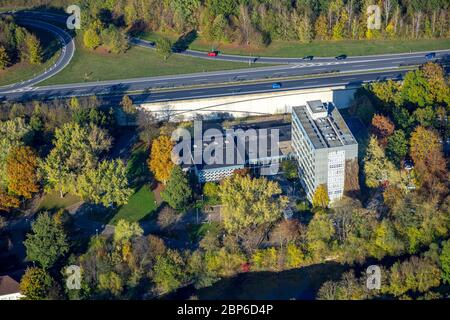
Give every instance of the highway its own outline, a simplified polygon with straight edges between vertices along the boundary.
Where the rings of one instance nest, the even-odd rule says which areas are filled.
[[[126,93],[139,93],[134,95],[135,103],[155,101],[164,101],[186,99],[222,95],[228,95],[281,90],[290,90],[308,87],[322,87],[339,84],[344,85],[354,85],[358,83],[391,78],[398,79],[405,73],[405,69],[412,68],[427,61],[424,53],[413,53],[371,56],[348,57],[344,60],[337,60],[333,58],[318,58],[308,62],[302,59],[293,58],[258,58],[257,62],[264,63],[278,64],[277,66],[199,73],[132,79],[124,79],[111,81],[93,82],[46,86],[35,86],[41,81],[48,78],[63,69],[70,61],[75,50],[75,45],[69,34],[55,25],[51,25],[43,21],[56,21],[59,25],[67,17],[52,13],[28,12],[14,13],[21,24],[45,29],[56,34],[64,45],[58,61],[53,68],[45,73],[27,81],[6,87],[0,87],[0,93],[6,100],[19,101],[38,99],[50,99],[79,96],[99,95],[114,101],[114,97]],[[207,57],[206,53],[188,50],[183,52],[177,53],[201,58],[218,59],[231,59],[242,62],[247,61],[249,57],[226,55],[220,55],[216,57]],[[436,60],[450,55],[450,50],[436,51]],[[151,47],[153,45],[131,38],[133,44]],[[282,89],[272,89],[271,82],[282,82]]]

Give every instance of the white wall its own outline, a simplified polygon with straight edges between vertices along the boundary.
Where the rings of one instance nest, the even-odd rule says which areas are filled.
[[[346,89],[345,87],[339,86],[340,87],[308,89],[251,94],[186,100],[150,103],[142,104],[141,107],[147,110],[152,111],[162,116],[170,114],[172,117],[180,116],[186,119],[193,118],[197,113],[212,118],[218,117],[218,113],[229,113],[236,117],[251,115],[259,115],[281,113],[290,113],[292,107],[306,104],[307,101],[316,100],[321,100],[325,102],[333,102],[339,108],[346,108],[351,100],[356,89]]]

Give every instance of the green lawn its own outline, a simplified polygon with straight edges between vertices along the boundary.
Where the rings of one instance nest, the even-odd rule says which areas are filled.
[[[95,81],[145,77],[211,71],[235,69],[248,67],[247,63],[236,63],[224,61],[215,61],[174,55],[170,56],[168,60],[164,61],[154,50],[141,47],[132,47],[124,54],[113,54],[101,52],[93,52],[83,48],[81,44],[77,42],[76,46],[77,48],[72,61],[63,71],[51,78],[41,83],[40,85],[47,85]]]
[[[4,70],[0,70],[0,86],[2,86],[30,79],[34,76],[40,74],[47,68],[48,68],[55,63],[59,56],[60,52],[58,48],[58,41],[50,34],[46,32],[42,31],[36,31],[36,34],[40,40],[43,48],[44,63],[39,65],[35,65],[25,62],[18,63]]]
[[[310,43],[304,44],[294,41],[273,41],[268,47],[255,48],[232,44],[224,44],[218,45],[207,41],[199,37],[188,47],[191,49],[205,51],[216,49],[223,53],[245,55],[255,55],[279,57],[302,57],[308,55],[327,57],[345,54],[354,56],[390,53],[400,53],[412,51],[422,51],[446,49],[450,49],[450,39],[431,39],[409,40],[354,40],[332,41],[314,41]],[[175,42],[179,36],[173,33],[167,34],[163,34],[159,32],[151,32],[143,35],[142,38],[154,41],[163,35]]]
[[[38,208],[38,210],[49,210],[51,211],[69,207],[70,206],[75,204],[81,201],[81,199],[77,196],[69,194],[65,194],[64,198],[61,198],[59,192],[54,192],[46,194],[43,198],[42,198]]]
[[[198,241],[202,238],[208,233],[210,233],[219,234],[221,227],[221,225],[217,222],[212,222],[210,223],[196,224],[189,226],[189,235],[192,241]]]
[[[143,219],[147,219],[156,211],[157,207],[155,203],[155,198],[153,193],[150,189],[148,185],[144,185],[133,194],[129,200],[128,204],[122,206],[114,216],[109,222],[109,224],[116,224],[120,219],[124,219],[130,222],[137,222]]]

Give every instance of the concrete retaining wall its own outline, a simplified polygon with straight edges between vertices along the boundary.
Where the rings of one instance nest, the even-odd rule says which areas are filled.
[[[172,121],[194,118],[199,115],[209,119],[225,117],[232,114],[235,117],[239,117],[251,115],[263,115],[281,113],[290,113],[292,107],[306,104],[307,101],[316,100],[320,100],[334,103],[339,108],[347,108],[356,90],[356,88],[337,87],[306,89],[241,95],[203,98],[196,99],[165,102],[148,103],[140,105],[143,109],[157,113],[159,117],[170,119]]]

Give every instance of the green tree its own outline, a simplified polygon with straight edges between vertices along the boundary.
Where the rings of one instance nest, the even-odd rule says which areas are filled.
[[[206,201],[211,205],[220,203],[220,196],[219,198],[220,189],[219,185],[213,182],[207,182],[203,187],[203,195],[206,197]]]
[[[439,65],[432,63],[427,63],[417,70],[408,72],[405,77],[402,92],[405,100],[413,104],[423,107],[429,105],[433,105],[433,103],[443,103],[450,104],[450,87],[448,86],[444,71]]]
[[[129,222],[123,219],[122,219],[120,220],[119,220],[115,228],[114,235],[114,241],[117,243],[122,243],[127,242],[131,240],[136,237],[139,237],[143,235],[143,230],[139,225],[137,222]]]
[[[179,211],[183,210],[187,208],[192,197],[192,191],[185,173],[182,170],[180,166],[175,166],[171,173],[165,189],[161,192],[161,196],[163,200],[167,202],[172,208]]]
[[[449,240],[442,242],[442,249],[441,253],[439,257],[442,271],[442,278],[446,283],[450,283],[450,240]]]
[[[101,39],[98,33],[95,29],[91,28],[88,28],[84,33],[83,38],[83,42],[86,48],[90,49],[94,49],[101,45]]]
[[[122,293],[123,289],[123,284],[122,280],[118,274],[114,272],[107,272],[109,273],[104,273],[99,275],[99,280],[98,287],[100,290],[104,290],[109,292],[115,296],[119,296]]]
[[[21,294],[25,295],[26,299],[33,300],[40,300],[47,299],[50,290],[53,284],[53,280],[49,274],[43,269],[36,267],[30,267],[26,269],[25,273],[22,277],[20,283],[20,290]]]
[[[84,171],[96,168],[99,156],[110,148],[111,144],[111,139],[108,135],[105,130],[98,128],[95,124],[88,127],[83,127],[75,123],[68,123],[55,130],[55,138],[53,142],[54,146],[47,158],[41,162],[40,166],[41,174],[47,189],[54,190],[59,190],[61,197],[67,192],[77,192],[75,180]],[[109,165],[105,165],[103,169],[107,169]],[[106,174],[112,172],[106,170]],[[120,169],[120,165],[116,167]]]
[[[292,160],[283,160],[281,164],[281,168],[285,177],[290,180],[294,180],[298,178],[298,167],[296,161]]]
[[[276,221],[282,216],[283,212],[287,205],[288,199],[281,195],[281,187],[275,182],[269,181],[265,178],[252,179],[248,176],[233,175],[222,181],[220,188],[220,198],[223,205],[222,212],[225,228],[230,232],[238,232],[250,229],[250,230],[262,225],[268,225]]]
[[[54,265],[55,262],[67,252],[69,247],[67,242],[65,233],[62,226],[55,221],[48,213],[41,213],[32,225],[32,233],[28,234],[24,243],[27,253],[27,259],[30,261],[37,261],[43,268],[47,269]]]
[[[76,192],[78,194],[83,198],[97,204],[102,204],[105,206],[109,206],[113,204],[120,205],[126,204],[133,191],[129,186],[127,176],[127,171],[126,167],[121,160],[117,159],[109,161],[107,160],[100,162],[97,168],[86,169],[79,177],[77,181]]]
[[[172,53],[172,43],[169,39],[162,37],[156,41],[156,51],[164,60],[165,61],[169,58]]]
[[[401,130],[397,130],[387,139],[386,154],[387,158],[399,167],[401,162],[408,153],[408,142],[406,138],[405,133]]]
[[[331,250],[333,242],[333,237],[335,233],[335,230],[333,226],[333,223],[328,214],[321,210],[315,213],[313,218],[310,222],[307,228],[306,236],[308,249],[309,253],[316,262],[327,257]]]
[[[156,284],[158,289],[161,293],[166,293],[174,290],[178,288],[185,283],[186,280],[185,263],[182,257],[177,251],[169,249],[166,254],[156,257],[156,261],[153,270],[153,280]]]

